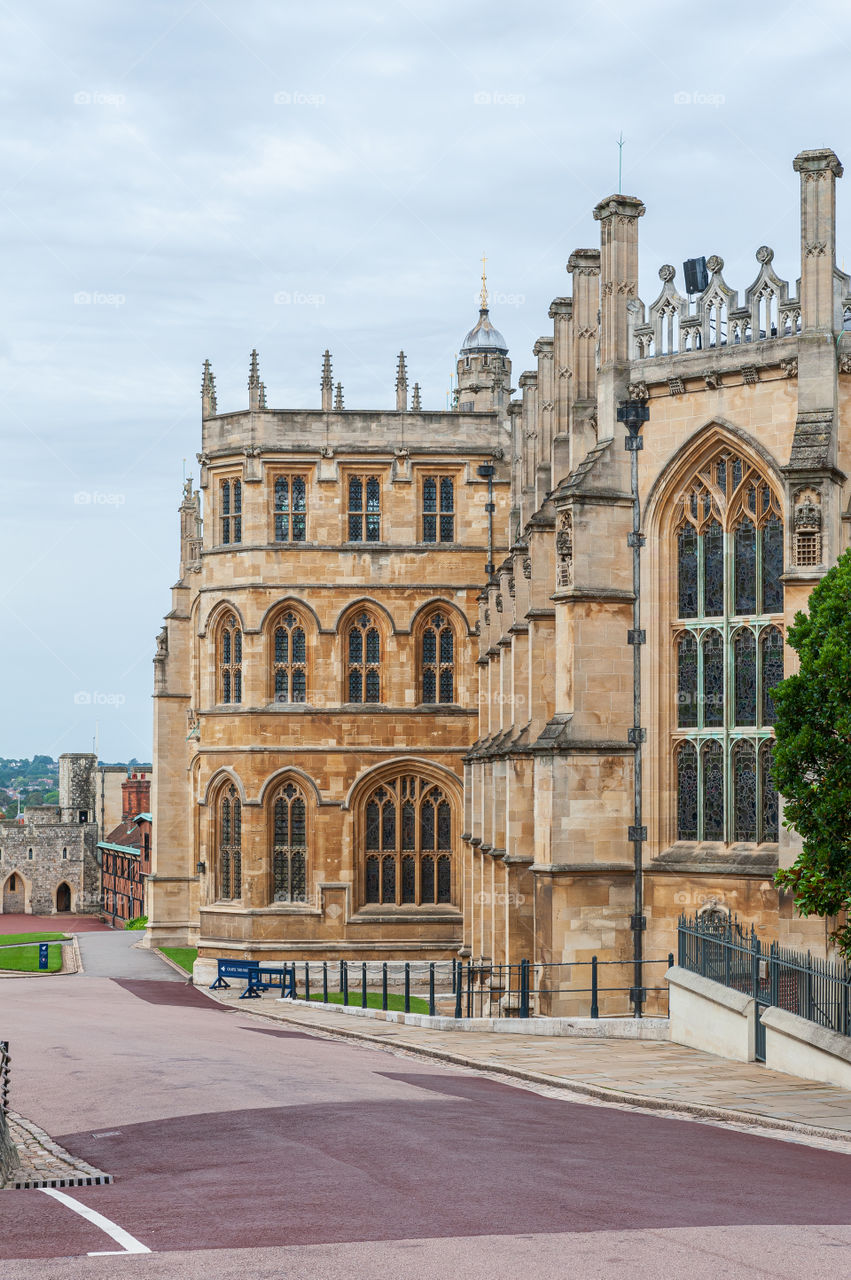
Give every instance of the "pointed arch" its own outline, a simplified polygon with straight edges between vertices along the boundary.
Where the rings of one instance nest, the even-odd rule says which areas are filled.
[[[782,478],[775,461],[759,443],[728,423],[713,421],[692,434],[667,462],[644,504],[646,534],[656,551],[652,561],[654,607],[648,619],[648,641],[660,658],[649,677],[661,730],[658,749],[649,766],[653,794],[668,797],[668,806],[659,814],[661,847],[678,839],[724,845],[757,844],[776,839],[769,771],[763,766],[773,738],[773,709],[766,690],[782,679],[784,502]]]
[[[235,769],[229,765],[224,765],[217,768],[208,780],[203,795],[200,800],[200,804],[208,806],[214,803],[218,792],[228,782],[234,783],[242,804],[248,803],[243,782]]]
[[[756,437],[720,417],[716,417],[699,427],[663,462],[644,502],[645,522],[649,531],[661,529],[670,511],[671,501],[675,500],[685,481],[700,470],[702,463],[709,461],[715,451],[727,447],[733,452],[744,452],[753,467],[764,471],[780,502],[784,491],[781,465]]]

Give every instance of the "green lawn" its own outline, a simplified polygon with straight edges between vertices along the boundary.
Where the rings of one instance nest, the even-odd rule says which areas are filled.
[[[388,1010],[395,1011],[404,1011],[404,995],[390,991],[388,995]],[[428,1001],[411,995],[410,1002],[410,1012],[428,1014],[429,1008]],[[382,997],[380,992],[367,991],[367,1007],[371,1009],[382,1009]],[[350,1006],[361,1006],[362,1002],[361,990],[350,988],[348,1002]],[[328,1003],[337,1004],[343,1004],[342,992],[328,991]],[[311,991],[311,999],[322,1002],[323,998],[321,989],[318,993]],[[302,990],[298,998],[304,998]]]
[[[10,946],[0,948],[0,969],[27,972],[39,972],[39,951],[37,946]],[[46,972],[57,972],[62,968],[61,945],[50,945],[48,952],[48,967]]]
[[[162,953],[182,968],[188,973],[192,972],[193,965],[198,953],[197,948],[183,947],[170,947],[164,946],[159,948]]]
[[[49,942],[64,939],[67,935],[63,933],[49,932],[44,933],[21,934],[15,935],[4,935],[0,934],[0,947],[8,945],[14,945],[26,943],[31,943]]]

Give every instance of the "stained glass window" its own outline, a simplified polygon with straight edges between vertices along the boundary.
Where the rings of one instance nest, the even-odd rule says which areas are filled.
[[[406,854],[402,857],[401,902],[407,904],[413,904],[416,900],[416,861],[414,855]]]
[[[240,703],[242,690],[242,635],[239,623],[235,615],[231,614],[225,618],[220,635],[220,651],[219,674],[220,700],[223,704]]]
[[[240,479],[226,479],[221,482],[220,493],[220,511],[221,541],[223,545],[241,543],[242,497],[242,483]]]
[[[303,794],[295,784],[287,783],[278,792],[273,803],[273,839],[271,863],[272,867],[272,900],[276,902],[306,902],[306,861],[307,857],[306,806]]]
[[[697,533],[693,526],[686,524],[680,531],[678,538],[678,614],[679,618],[692,618],[697,616],[698,602],[697,598],[698,586]]]
[[[219,824],[219,897],[223,900],[233,900],[241,898],[241,803],[236,787],[231,783],[224,792],[220,803]]]
[[[430,618],[422,633],[422,703],[452,703],[454,699],[454,633],[446,616],[438,612]]]
[[[719,631],[712,629],[705,633],[702,641],[703,659],[703,727],[718,727],[723,725],[724,717],[724,651],[722,635]]]
[[[685,741],[677,748],[677,839],[682,840],[698,840],[698,787],[697,754],[694,744]]]
[[[284,703],[303,703],[306,699],[306,641],[305,632],[297,615],[289,610],[280,620],[274,632],[274,680],[275,700]]]
[[[348,541],[380,542],[381,503],[381,486],[379,478],[375,476],[350,476],[348,484]]]
[[[421,860],[421,901],[424,903],[433,903],[435,900],[435,876],[434,857],[431,855],[424,855]]]
[[[367,903],[379,903],[380,896],[379,857],[372,855],[366,858],[365,891],[365,898]]]
[[[723,841],[725,837],[724,808],[724,782],[723,751],[720,741],[712,740],[705,744],[702,751],[703,791],[703,839],[709,841]]]
[[[762,801],[762,839],[767,842],[777,842],[779,838],[779,799],[771,772],[772,758],[772,742],[765,742],[760,750],[760,766]]]
[[[776,515],[772,515],[765,524],[762,531],[762,612],[768,614],[782,613],[784,605],[784,588],[781,578],[783,571],[783,524]]]
[[[381,870],[381,901],[385,904],[395,904],[396,871],[396,861],[394,857],[387,855],[382,859]]]
[[[369,797],[365,806],[365,893],[367,902],[381,901],[386,904],[396,901],[396,889],[398,885],[400,903],[411,905],[451,902],[453,843],[451,806],[443,790],[413,775],[405,775],[380,785]],[[368,859],[381,855],[380,871],[377,860],[374,868]],[[388,897],[391,882],[393,887],[393,898]]]
[[[724,552],[722,527],[716,519],[707,526],[703,534],[704,576],[704,614],[708,617],[720,617],[724,611]]]
[[[274,518],[275,540],[279,542],[304,541],[306,537],[306,500],[307,492],[306,477],[302,475],[279,476],[275,479],[274,492]]]
[[[755,750],[753,742],[742,740],[734,744],[732,755],[733,765],[733,785],[735,800],[735,840],[742,842],[755,842],[757,838],[757,787]]]
[[[347,679],[348,701],[352,703],[379,703],[381,699],[380,667],[381,659],[381,642],[380,633],[368,613],[361,613],[349,628],[347,650],[348,654]]]
[[[762,673],[762,726],[772,726],[775,721],[775,709],[770,690],[778,685],[783,678],[784,670],[784,643],[782,635],[777,627],[769,627],[762,634],[760,641]]]
[[[749,628],[738,632],[734,641],[735,693],[735,726],[756,726],[757,694],[756,644],[755,635]]]
[[[455,525],[454,498],[454,478],[449,476],[426,476],[423,481],[422,536],[424,542],[453,542]]]
[[[743,517],[739,522],[734,532],[734,573],[735,595],[734,614],[739,615],[753,615],[756,611],[756,527],[751,520]]]

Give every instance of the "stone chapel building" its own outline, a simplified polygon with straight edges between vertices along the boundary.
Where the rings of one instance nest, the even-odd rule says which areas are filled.
[[[638,297],[640,199],[614,194],[594,208],[601,246],[574,250],[568,261],[571,295],[557,298],[513,400],[507,346],[483,309],[461,350],[454,410],[423,411],[417,386],[409,408],[404,357],[399,358],[396,412],[344,410],[326,352],[320,412],[271,411],[252,355],[248,410],[218,413],[212,372],[204,366],[200,494],[188,483],[181,510],[181,571],[155,659],[154,870],[148,896],[154,942],[198,941],[202,956],[523,959],[571,961],[632,955],[636,840],[641,847],[646,955],[669,952],[680,911],[733,911],[771,938],[818,947],[824,922],[797,920],[790,899],[773,888],[773,871],[797,853],[771,781],[772,686],[791,665],[784,631],[818,580],[849,544],[851,525],[851,279],[835,265],[835,190],[843,169],[832,150],[802,152],[794,161],[801,183],[801,277],[793,286],[776,274],[771,247],[756,248],[755,279],[739,292],[725,282],[721,257],[708,257],[705,288],[688,298],[677,288],[675,267],[659,265],[660,295],[648,306]],[[617,408],[628,400],[647,407],[639,452],[627,453]],[[632,457],[638,462],[640,629],[634,626]],[[634,829],[636,763],[640,759],[643,821]],[[635,641],[642,649],[640,688],[634,688]]]
[[[509,498],[507,407],[511,373],[505,341],[491,324],[484,297],[479,320],[465,339],[459,361],[460,404],[454,411],[423,411],[416,383],[409,394],[404,353],[398,361],[395,411],[346,410],[325,352],[319,411],[270,410],[252,352],[248,409],[219,413],[212,371],[204,366],[200,490],[187,483],[181,510],[181,567],[155,661],[153,873],[148,886],[149,936],[154,942],[197,940],[202,957],[244,952],[266,958],[447,959],[457,953],[463,931],[463,757],[477,735],[476,616],[485,568],[506,556]]]

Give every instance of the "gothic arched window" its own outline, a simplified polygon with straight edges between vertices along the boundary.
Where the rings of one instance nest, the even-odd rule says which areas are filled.
[[[231,783],[223,793],[220,803],[218,841],[218,876],[219,898],[225,900],[234,900],[242,897],[241,866],[241,804],[236,787]]]
[[[367,903],[405,905],[450,904],[453,896],[453,859],[454,855],[452,806],[444,789],[414,775],[404,775],[380,785],[368,796],[364,809],[364,898]]]
[[[719,448],[681,489],[673,541],[677,561],[676,618],[673,629],[676,665],[675,770],[677,797],[676,826],[678,840],[757,843],[778,840],[778,799],[769,771],[775,711],[769,691],[783,678],[783,524],[779,498],[755,465],[731,449]]]
[[[445,614],[435,613],[428,620],[422,632],[421,646],[422,702],[428,704],[455,702],[455,639],[453,629]]]
[[[235,615],[231,614],[226,617],[221,629],[219,644],[219,682],[220,700],[222,704],[242,703],[242,633],[240,625]]]
[[[381,653],[381,638],[379,629],[368,613],[362,612],[349,624],[345,640],[347,648],[346,687],[346,698],[349,703],[381,703],[381,679],[380,675]]]
[[[307,876],[307,820],[305,799],[300,789],[291,782],[284,785],[277,793],[273,804],[272,897],[274,902],[307,902],[306,880]]]
[[[306,699],[306,679],[307,667],[305,631],[298,616],[291,609],[279,619],[274,631],[274,701],[285,703],[304,703]]]

